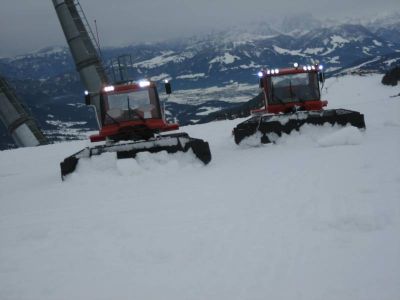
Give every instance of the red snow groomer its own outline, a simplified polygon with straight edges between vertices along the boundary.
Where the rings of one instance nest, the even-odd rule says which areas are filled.
[[[247,137],[259,134],[261,143],[268,143],[273,142],[284,133],[288,134],[294,130],[298,131],[301,126],[305,124],[320,125],[327,123],[333,125],[337,124],[343,126],[349,124],[361,129],[365,129],[364,115],[358,112],[344,109],[322,109],[327,105],[327,101],[321,99],[321,92],[320,83],[324,84],[324,75],[322,65],[315,65],[299,66],[296,62],[292,68],[274,69],[269,69],[263,70],[258,73],[260,80],[260,87],[263,90],[265,107],[251,112],[254,115],[249,119],[237,125],[233,131],[235,142],[239,144]]]
[[[124,84],[106,86],[97,94],[90,94],[86,91],[86,104],[95,103],[100,130],[98,134],[90,136],[91,142],[107,141],[104,144],[86,148],[65,159],[61,164],[61,172],[62,178],[75,170],[79,159],[108,152],[115,152],[118,159],[125,158],[134,158],[138,152],[149,152],[153,153],[163,151],[170,153],[181,151],[186,152],[190,149],[205,165],[211,161],[211,154],[208,142],[198,139],[192,138],[186,133],[180,133],[159,135],[160,133],[179,129],[179,125],[174,123],[168,123],[164,117],[155,83],[144,80],[137,82],[128,82]],[[168,94],[172,91],[170,85],[167,81],[165,87]]]
[[[64,160],[61,164],[61,172],[62,178],[75,170],[79,159],[84,157],[88,157],[106,152],[115,152],[118,158],[124,158],[135,157],[138,152],[155,152],[166,151],[170,153],[191,150],[205,165],[212,159],[208,143],[200,139],[191,138],[185,133],[163,135],[159,133],[175,130],[179,128],[178,124],[172,124],[167,122],[164,115],[155,83],[145,80],[134,82],[130,80],[135,77],[129,76],[128,68],[133,68],[131,55],[122,55],[118,57],[117,62],[118,67],[116,73],[114,68],[116,64],[112,62],[114,81],[111,81],[102,62],[99,44],[91,29],[81,6],[78,0],[54,0],[52,1],[83,85],[86,90],[86,104],[92,106],[95,110],[98,123],[100,129],[99,134],[90,137],[92,142],[105,141],[105,144],[86,148]],[[168,95],[172,92],[170,82],[165,82],[165,89]]]

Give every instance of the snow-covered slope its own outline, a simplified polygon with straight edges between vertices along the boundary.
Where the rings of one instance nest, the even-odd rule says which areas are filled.
[[[308,127],[297,133],[282,138],[277,144],[255,147],[235,145],[230,134],[233,127],[242,120],[224,121],[182,128],[193,136],[210,141],[214,161],[204,167],[189,154],[143,154],[136,160],[117,160],[111,154],[81,162],[77,171],[64,182],[60,180],[59,163],[63,158],[82,148],[87,142],[80,141],[33,148],[0,152],[0,299],[292,299],[392,299],[398,299],[400,294],[400,97],[389,97],[400,93],[398,88],[381,86],[379,75],[361,77],[345,77],[327,80],[330,108],[344,107],[365,113],[367,131],[361,132],[352,128]]]

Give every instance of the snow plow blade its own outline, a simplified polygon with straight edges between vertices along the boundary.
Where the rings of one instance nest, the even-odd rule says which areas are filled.
[[[145,141],[135,141],[110,145],[101,145],[93,147],[88,147],[68,157],[62,162],[60,163],[62,180],[64,180],[66,175],[74,172],[80,158],[88,158],[94,155],[99,155],[106,152],[117,152],[117,159],[134,158],[138,152],[146,152],[155,153],[163,151],[167,151],[169,153],[175,153],[179,151],[186,152],[191,149],[198,159],[202,161],[204,164],[208,164],[211,160],[211,154],[208,142],[198,139],[189,137],[187,133],[177,133],[179,134],[166,135],[153,139]]]
[[[236,144],[240,144],[242,140],[259,132],[261,133],[261,143],[268,143],[272,142],[269,135],[273,134],[280,137],[283,133],[288,134],[294,130],[299,130],[299,128],[305,124],[320,125],[327,123],[331,124],[332,126],[337,124],[343,126],[349,124],[360,129],[364,129],[365,127],[364,115],[358,112],[344,109],[331,109],[333,110],[309,111],[300,111],[288,114],[268,115],[255,116],[237,125],[233,131],[235,142]]]

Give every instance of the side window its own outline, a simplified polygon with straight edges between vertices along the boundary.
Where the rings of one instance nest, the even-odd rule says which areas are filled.
[[[154,118],[161,118],[160,103],[159,97],[156,89],[154,88],[150,88],[149,91],[150,102],[152,106],[151,113],[151,117]]]
[[[319,100],[320,98],[320,94],[318,76],[317,78],[318,74],[316,73],[310,73],[309,75],[310,89],[312,92],[312,99]]]
[[[276,104],[280,102],[276,100],[274,96],[275,96],[274,93],[275,92],[274,90],[275,88],[273,84],[272,79],[271,77],[268,77],[267,82],[267,95],[268,103],[271,104]]]

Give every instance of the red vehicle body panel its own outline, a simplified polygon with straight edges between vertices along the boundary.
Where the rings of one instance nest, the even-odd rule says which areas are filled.
[[[285,113],[293,110],[294,107],[301,107],[306,110],[308,111],[315,110],[320,110],[327,106],[328,101],[324,100],[323,101],[319,100],[311,100],[313,101],[295,102],[288,103],[282,104],[271,104],[266,107],[264,107],[260,109],[252,110],[251,112],[256,114],[261,113],[271,113],[276,114],[281,113]]]
[[[143,121],[131,121],[125,122],[118,124],[111,124],[103,127],[98,134],[90,136],[91,142],[95,142],[104,141],[107,137],[116,135],[122,131],[141,126],[145,126],[150,129],[154,130],[156,132],[162,132],[171,131],[179,129],[179,124],[173,123],[167,123],[161,119],[150,119]]]

